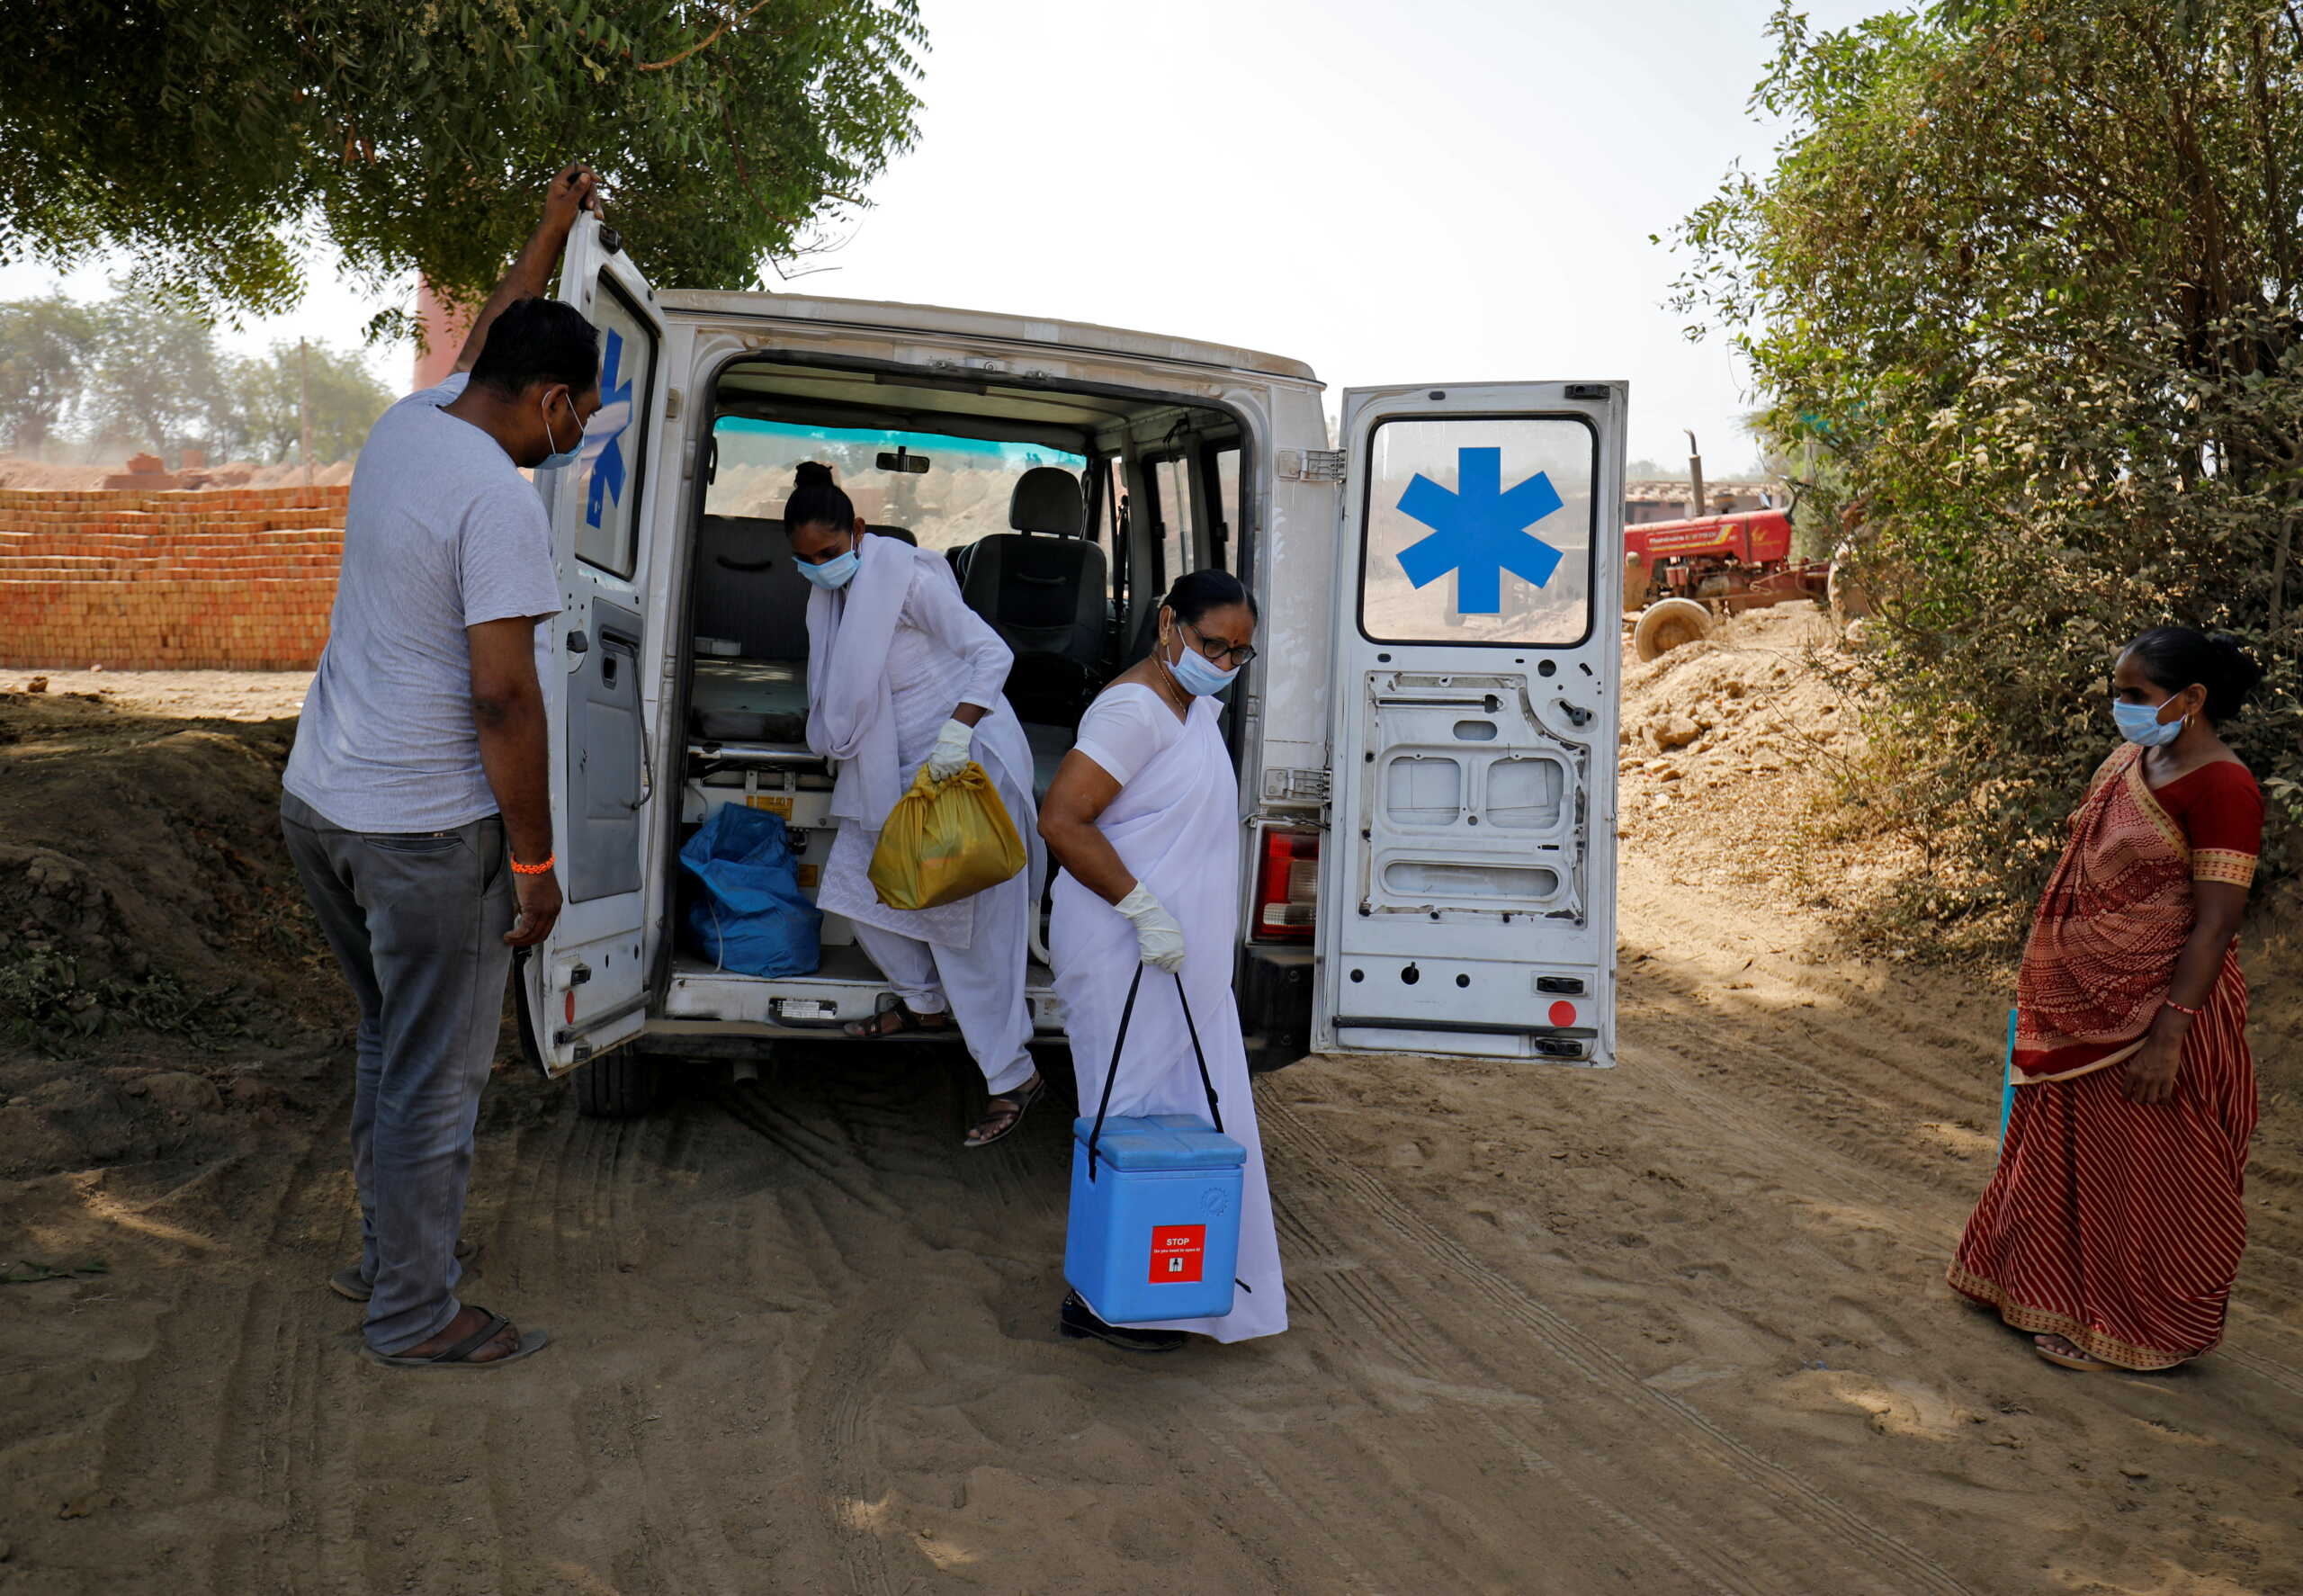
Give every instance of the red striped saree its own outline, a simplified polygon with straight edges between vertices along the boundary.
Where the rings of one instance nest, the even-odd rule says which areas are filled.
[[[2218,1344],[2245,1233],[2242,1174],[2257,1111],[2254,1067],[2245,1037],[2247,993],[2235,952],[2227,952],[2218,981],[2186,1040],[2173,1098],[2145,1107],[2125,1098],[2119,1065],[2137,1049],[2167,995],[2175,963],[2193,925],[2193,880],[2249,883],[2261,841],[2262,800],[2245,767],[2227,761],[2205,766],[2154,792],[2144,778],[2143,749],[2128,746],[2104,763],[2072,822],[2072,838],[2043,895],[2019,973],[2015,1098],[1996,1170],[1970,1216],[1949,1282],[2024,1331],[2060,1334],[2094,1358],[2138,1370],[2171,1367]]]

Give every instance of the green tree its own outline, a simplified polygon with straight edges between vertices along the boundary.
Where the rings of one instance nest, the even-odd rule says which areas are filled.
[[[195,443],[223,453],[237,440],[233,402],[210,326],[194,314],[126,291],[86,310],[94,328],[86,390],[87,434],[92,441],[165,453]]]
[[[232,362],[229,381],[232,433],[228,451],[236,457],[245,452],[267,464],[298,458],[303,416],[299,407],[308,388],[314,464],[341,461],[356,455],[371,426],[394,398],[355,352],[314,343],[300,352],[296,343],[275,343],[266,356]]]
[[[1859,507],[1858,565],[1875,598],[1880,759],[1895,779],[1867,784],[1868,801],[1895,802],[1947,868],[1975,861],[1974,902],[2025,899],[2059,843],[2061,820],[2108,742],[2106,673],[2113,649],[2146,625],[2173,621],[2231,630],[2270,670],[2265,698],[2236,729],[2239,749],[2293,817],[2302,788],[2295,542],[2303,500],[2303,15],[2278,0],[1987,0],[1817,32],[1788,4],[1772,24],[1779,50],[1754,100],[1790,123],[1771,174],[1734,175],[1680,230],[1692,256],[1680,302],[1729,328],[1770,399],[1761,433],[1784,461],[1821,460],[1807,490]]]
[[[37,453],[58,436],[81,399],[95,327],[85,309],[53,292],[42,298],[0,303],[0,437],[9,447],[29,453]]]
[[[129,255],[138,286],[215,314],[278,311],[300,296],[306,242],[332,242],[352,272],[381,288],[413,268],[453,298],[482,298],[532,220],[535,193],[572,157],[588,159],[608,185],[609,214],[652,278],[686,287],[753,287],[766,259],[803,244],[915,138],[917,56],[926,46],[914,0],[343,0],[319,6],[229,0],[121,7],[61,0],[0,8],[0,57],[13,63],[0,106],[0,263],[30,256],[61,270],[113,250]],[[372,332],[406,331],[406,311],[381,317]]]

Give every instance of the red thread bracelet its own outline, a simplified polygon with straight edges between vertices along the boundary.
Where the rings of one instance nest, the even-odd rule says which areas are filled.
[[[510,861],[511,869],[517,874],[534,876],[549,874],[556,865],[556,854],[547,857],[543,862],[534,865],[523,865],[515,858]]]

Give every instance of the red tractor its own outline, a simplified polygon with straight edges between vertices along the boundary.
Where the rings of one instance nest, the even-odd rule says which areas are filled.
[[[1675,521],[1639,524],[1625,529],[1625,611],[1638,614],[1633,635],[1635,651],[1643,662],[1710,633],[1714,616],[1801,599],[1823,599],[1828,593],[1830,561],[1793,560],[1791,519],[1784,509],[1759,509]]]

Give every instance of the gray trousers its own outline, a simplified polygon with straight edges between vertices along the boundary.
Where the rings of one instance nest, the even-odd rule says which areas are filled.
[[[291,794],[282,801],[283,835],[309,898],[359,1005],[356,1088],[351,1130],[354,1171],[363,1219],[362,1278],[372,1286],[364,1330],[367,1343],[380,1352],[395,1353],[438,1334],[461,1310],[454,1290],[461,1271],[453,1255],[461,1227],[478,1107],[494,1055],[512,950],[501,940],[515,922],[516,903],[500,820],[495,816],[439,833],[378,834],[338,829]]]

